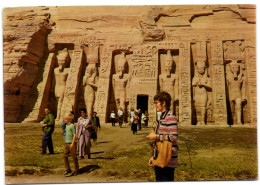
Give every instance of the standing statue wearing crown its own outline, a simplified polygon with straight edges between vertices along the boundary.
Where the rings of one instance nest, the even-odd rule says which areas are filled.
[[[97,80],[98,82],[97,75],[97,70],[96,63],[98,63],[98,46],[94,46],[93,44],[90,44],[86,52],[86,46],[84,49],[87,56],[87,61],[88,65],[86,69],[85,74],[83,78],[84,94],[84,98],[88,114],[88,116],[92,117],[93,113],[94,110],[93,110],[95,99],[95,92],[97,88]]]
[[[168,92],[171,96],[172,100],[171,106],[170,108],[172,112],[176,114],[175,110],[174,109],[174,102],[178,100],[178,90],[176,89],[178,81],[178,80],[175,74],[172,73],[173,65],[174,62],[171,54],[171,50],[168,50],[167,53],[166,57],[164,61],[165,67],[165,72],[159,75],[159,80],[160,90],[161,92],[164,91]]]
[[[66,85],[66,83],[68,75],[68,68],[65,68],[70,58],[66,47],[63,50],[59,52],[57,56],[58,62],[58,67],[54,69],[55,86],[54,95],[55,93],[55,97],[58,103],[57,106],[57,118],[59,121],[60,117],[62,104],[63,102]]]
[[[235,109],[234,111],[236,115],[236,122],[233,124],[242,124],[242,103],[245,102],[246,102],[246,98],[244,76],[241,69],[240,70],[240,65],[238,64],[236,60],[232,60],[232,62],[231,63],[227,65],[227,72],[226,76],[228,89],[228,97],[231,105],[235,105]]]
[[[122,52],[119,59],[118,64],[118,71],[117,73],[113,75],[113,79],[112,83],[114,91],[116,103],[117,109],[122,108],[122,109],[125,114],[126,108],[125,104],[126,102],[126,88],[128,84],[129,76],[127,73],[123,73],[125,72],[125,67],[127,60],[126,62],[125,52]]]
[[[198,60],[201,58],[197,58],[197,60],[195,60],[195,70],[196,68],[195,74],[192,80],[193,94],[193,99],[196,111],[197,123],[197,125],[205,125],[206,111],[208,100],[208,96],[207,91],[210,90],[211,90],[211,86],[210,79],[208,76],[207,70],[206,67],[206,59],[204,60]]]

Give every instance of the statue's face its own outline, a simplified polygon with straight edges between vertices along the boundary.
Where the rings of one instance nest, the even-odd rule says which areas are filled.
[[[172,68],[172,66],[171,65],[167,65],[166,64],[165,69],[167,76],[169,76],[171,72]]]
[[[58,62],[59,66],[64,66],[66,62],[66,60],[64,59],[59,59]]]
[[[123,65],[119,65],[118,68],[118,72],[123,72],[124,70],[124,66]]]
[[[197,67],[197,69],[198,73],[203,75],[205,72],[205,67],[201,66]]]
[[[95,71],[95,66],[92,66],[88,65],[88,67],[86,69],[86,73],[87,77],[91,77],[93,73],[94,75]]]
[[[205,73],[205,63],[203,62],[199,62],[198,61],[197,66],[196,68],[198,73],[202,75]]]
[[[232,64],[234,65],[231,65],[231,69],[232,73],[237,74],[239,73],[240,67],[240,66],[236,64]]]

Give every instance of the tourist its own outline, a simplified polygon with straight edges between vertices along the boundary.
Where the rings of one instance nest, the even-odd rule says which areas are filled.
[[[142,113],[141,109],[138,109],[138,117],[140,118],[138,124],[138,130],[139,130],[143,129],[141,127],[141,121]]]
[[[101,127],[100,126],[100,121],[98,115],[97,117],[97,112],[94,112],[93,115],[92,119],[93,129],[94,129],[92,133],[92,138],[95,144],[97,140],[97,132],[99,128],[99,131]]]
[[[116,115],[114,111],[113,109],[110,115],[111,120],[112,124],[112,126],[115,126],[116,120]]]
[[[66,124],[64,120],[64,118],[61,124],[61,127],[63,131],[63,134],[65,140],[66,132]],[[74,112],[72,111],[69,112],[74,116]],[[73,121],[70,122],[73,124]]]
[[[80,111],[81,117],[78,118],[76,132],[77,135],[79,140],[79,159],[84,159],[84,155],[87,154],[88,154],[88,158],[90,158],[90,148],[91,144],[90,140],[91,136],[92,120],[91,118],[87,116],[87,112],[85,108],[82,108]]]
[[[148,127],[149,115],[148,111],[145,111],[144,117],[145,127]]]
[[[46,151],[48,145],[49,153],[50,154],[54,154],[52,138],[52,134],[54,131],[55,126],[54,115],[51,113],[49,108],[45,108],[45,115],[44,119],[41,123],[41,125],[43,129],[44,134],[42,140],[42,154],[46,154]]]
[[[135,112],[134,115],[133,119],[132,128],[133,134],[136,134],[137,132],[137,126],[139,122],[140,119],[138,115],[138,112]]]
[[[78,174],[79,166],[77,156],[77,147],[76,139],[77,135],[76,134],[76,130],[74,124],[72,124],[72,119],[73,121],[74,115],[72,114],[68,114],[68,115],[64,117],[64,122],[66,123],[65,128],[65,140],[64,159],[64,163],[66,170],[64,174],[65,175],[66,175],[72,172],[70,166],[68,158],[69,156],[70,155],[73,159],[75,170],[72,175],[74,176]]]
[[[145,120],[144,122],[145,114],[143,112],[141,115],[141,127],[145,127]]]
[[[156,95],[155,95],[154,99],[157,112],[162,112],[162,114],[160,120],[158,121],[155,129],[155,133],[150,133],[147,137],[149,140],[154,141],[158,141],[156,142],[167,140],[172,142],[172,156],[170,161],[167,165],[167,166],[163,168],[156,166],[154,166],[156,181],[174,181],[174,172],[177,165],[178,160],[177,155],[178,148],[177,143],[178,134],[177,129],[178,129],[177,124],[177,120],[176,118],[170,110],[170,106],[171,98],[170,94],[166,92],[161,92]],[[153,167],[153,162],[154,158],[152,156],[149,161],[149,165]]]
[[[122,108],[119,108],[118,113],[118,119],[120,128],[121,128],[123,123],[123,119],[124,115],[123,117],[124,113]]]
[[[133,116],[134,117],[135,112],[133,108],[131,108],[129,116],[130,116],[130,120],[129,123],[132,131]]]

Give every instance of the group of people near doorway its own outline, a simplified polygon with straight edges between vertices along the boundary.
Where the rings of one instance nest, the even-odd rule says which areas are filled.
[[[154,96],[154,101],[157,112],[161,112],[160,117],[156,124],[156,127],[154,128],[154,132],[147,135],[147,139],[154,142],[160,142],[167,141],[172,143],[171,152],[171,157],[169,161],[166,166],[162,167],[153,164],[156,159],[154,155],[149,160],[148,164],[154,168],[155,173],[156,181],[174,181],[174,173],[178,163],[178,144],[177,146],[178,132],[177,119],[170,110],[171,98],[170,94],[166,92],[161,92]],[[71,169],[69,164],[68,157],[70,154],[72,157],[74,162],[75,170],[71,175],[77,175],[79,170],[78,159],[76,155],[76,139],[80,140],[79,141],[79,159],[83,159],[86,153],[90,159],[90,142],[92,130],[95,124],[100,127],[99,120],[95,114],[94,118],[87,117],[87,113],[85,108],[80,110],[81,116],[77,122],[77,126],[76,128],[72,122],[74,117],[73,113],[70,113],[64,117],[64,123],[66,124],[64,128],[65,145],[64,154],[64,162],[66,170],[64,175],[71,173]],[[52,140],[51,136],[54,130],[54,116],[51,114],[49,109],[45,109],[45,113],[46,115],[42,123],[42,127],[44,132],[42,143],[42,153],[46,155],[46,149],[48,145],[50,154],[54,153],[52,144]],[[134,111],[133,108],[129,114],[132,124],[132,128],[134,135],[137,131],[137,126],[141,119],[145,122],[146,120],[145,118],[146,114],[142,115],[138,115],[139,111]],[[117,117],[113,111],[111,114],[111,119]]]
[[[91,157],[90,153],[91,141],[92,138],[95,144],[97,140],[97,131],[101,128],[100,125],[99,117],[97,117],[97,113],[95,111],[92,117],[88,117],[86,109],[82,108],[80,111],[81,116],[77,119],[77,126],[73,125],[74,114],[72,111],[64,116],[63,121],[61,124],[61,128],[63,129],[63,134],[65,143],[64,154],[64,163],[66,170],[64,174],[65,175],[72,173],[73,176],[78,174],[79,167],[78,163],[77,152],[77,145],[76,140],[79,139],[78,151],[79,149],[79,160],[84,159],[84,155],[88,155],[89,160]],[[49,150],[49,154],[54,154],[52,139],[52,135],[55,126],[54,115],[51,113],[49,108],[45,108],[45,116],[42,122],[42,126],[44,133],[42,141],[42,154],[46,154],[47,146]],[[70,155],[73,159],[75,170],[73,174],[70,167],[68,158]]]
[[[133,134],[137,133],[137,126],[140,131],[142,128],[143,127],[147,127],[148,125],[149,116],[148,111],[145,111],[145,113],[142,113],[141,109],[135,110],[132,107],[131,109],[128,115],[129,115],[129,124],[131,125],[131,129],[133,132]],[[122,127],[122,125],[124,121],[124,113],[122,109],[123,108],[119,108],[118,113],[117,111],[117,115],[114,110],[112,110],[110,115],[110,119],[112,123],[112,126],[115,126],[116,122],[118,121],[120,127]]]
[[[148,111],[145,111],[145,113],[141,113],[143,112],[139,109],[137,110],[135,110],[132,108],[131,108],[129,116],[130,117],[130,121],[131,129],[134,135],[135,134],[137,133],[137,127],[139,131],[140,130],[143,128],[141,127],[148,127],[148,123],[149,117]]]

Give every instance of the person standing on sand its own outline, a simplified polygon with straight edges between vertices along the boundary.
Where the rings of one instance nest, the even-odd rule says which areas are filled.
[[[66,123],[65,130],[66,130],[65,134],[65,140],[64,159],[64,163],[66,170],[64,174],[65,175],[66,175],[72,172],[70,166],[68,158],[70,154],[73,159],[75,170],[72,174],[72,176],[74,176],[78,175],[79,166],[77,156],[77,148],[76,137],[77,139],[76,130],[74,124],[72,124],[72,120],[73,120],[74,116],[73,114],[69,114],[65,117],[64,118],[64,122]]]
[[[154,157],[151,157],[148,164],[151,166],[154,166],[155,174],[156,178],[156,181],[174,181],[174,172],[178,162],[178,154],[177,156],[178,149],[177,142],[178,136],[178,132],[177,119],[170,110],[171,101],[171,97],[169,93],[163,91],[163,92],[158,93],[154,98],[155,105],[158,112],[162,112],[160,119],[156,124],[155,133],[150,133],[147,137],[149,140],[159,142],[163,142],[164,140],[172,142],[172,153],[171,158],[168,164],[163,168],[156,166],[153,165],[153,163]]]
[[[43,129],[44,134],[42,140],[42,154],[46,154],[46,150],[48,146],[49,152],[49,154],[54,154],[52,138],[52,134],[54,131],[55,125],[54,116],[51,112],[49,108],[45,108],[45,115],[44,119],[41,123],[41,125]]]
[[[87,112],[85,108],[83,108],[80,110],[81,116],[82,117],[78,118],[76,132],[77,135],[79,140],[79,159],[84,159],[84,155],[87,154],[88,154],[88,158],[90,159],[90,152],[91,140],[90,142],[91,136],[92,120],[91,118],[87,116]]]

